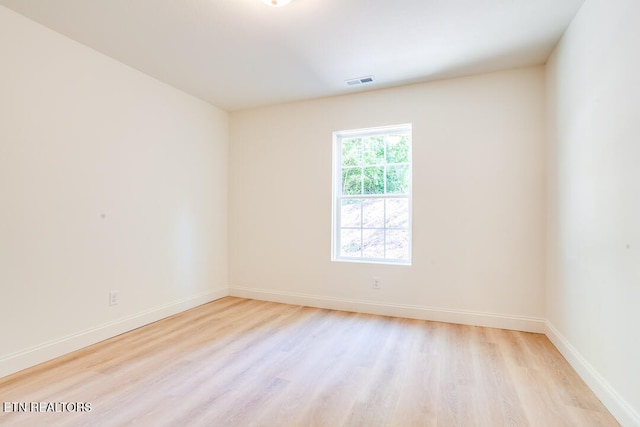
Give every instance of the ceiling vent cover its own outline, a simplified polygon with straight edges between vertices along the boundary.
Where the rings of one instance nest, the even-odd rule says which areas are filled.
[[[374,77],[372,76],[364,76],[366,77],[362,77],[346,80],[346,84],[350,86],[373,83],[374,81]]]

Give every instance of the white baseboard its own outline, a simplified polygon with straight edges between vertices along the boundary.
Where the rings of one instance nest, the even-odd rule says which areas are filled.
[[[246,298],[329,309],[409,318],[477,326],[481,326],[530,332],[545,333],[545,320],[536,318],[480,312],[444,309],[424,306],[416,306],[400,304],[393,304],[304,294],[266,290],[235,286],[229,289],[229,295]]]
[[[8,355],[0,359],[0,378],[88,346],[186,310],[229,295],[226,288],[175,301],[92,328],[54,340]]]
[[[549,339],[578,374],[622,426],[636,427],[640,425],[640,416],[604,379],[596,370],[570,343],[549,321],[546,321],[546,329],[545,333]]]

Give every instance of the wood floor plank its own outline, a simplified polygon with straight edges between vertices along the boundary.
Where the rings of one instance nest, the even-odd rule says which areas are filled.
[[[544,335],[494,329],[336,311],[227,297],[113,338],[43,364],[0,379],[0,402],[91,402],[91,412],[0,412],[0,426],[122,426],[126,425],[181,426],[485,426],[615,426],[619,425]]]

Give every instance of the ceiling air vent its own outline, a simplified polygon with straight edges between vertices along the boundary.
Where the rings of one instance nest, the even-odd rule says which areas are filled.
[[[367,76],[363,77],[346,80],[347,85],[351,86],[363,84],[366,84],[374,82],[374,77],[372,76]]]

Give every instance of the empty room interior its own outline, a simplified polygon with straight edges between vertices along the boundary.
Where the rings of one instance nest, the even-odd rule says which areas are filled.
[[[402,0],[391,2],[376,0],[0,0],[0,425],[93,425],[420,426],[640,426],[640,3],[636,0]]]

